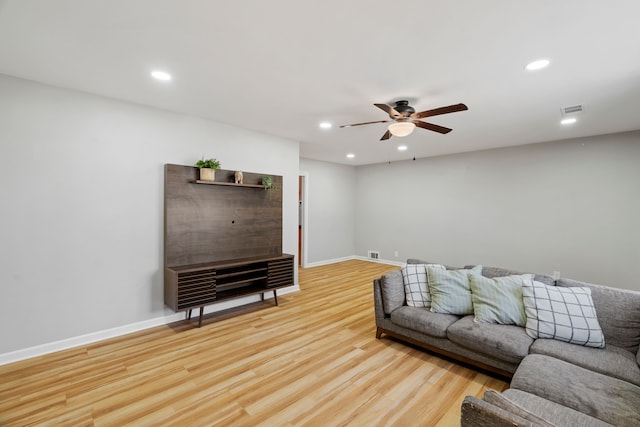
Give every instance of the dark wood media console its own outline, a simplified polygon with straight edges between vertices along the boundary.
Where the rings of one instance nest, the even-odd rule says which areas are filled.
[[[200,181],[197,167],[166,164],[165,168],[164,229],[164,303],[175,311],[185,311],[188,319],[195,308],[200,308],[199,327],[202,322],[204,307],[219,302],[250,295],[261,294],[263,301],[265,293],[272,292],[277,306],[277,289],[294,285],[294,256],[282,253],[282,176],[270,175],[275,186],[268,191],[260,184],[264,174],[244,172],[244,184],[234,183],[234,170],[216,170],[216,182]]]
[[[294,255],[283,254],[275,257],[256,257],[167,268],[165,272],[165,303],[175,311],[187,311],[187,317],[190,318],[192,309],[200,307],[199,326],[201,326],[204,306],[231,299],[256,294],[261,294],[263,299],[266,292],[273,292],[274,302],[277,307],[277,289],[294,285],[293,270]]]

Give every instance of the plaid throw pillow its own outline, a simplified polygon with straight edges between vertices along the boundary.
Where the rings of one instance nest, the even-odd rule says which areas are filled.
[[[427,277],[426,264],[407,264],[401,269],[402,273],[407,306],[416,307],[422,307],[431,308],[431,296],[427,284]],[[431,267],[445,270],[444,266],[436,264],[428,264]]]
[[[548,338],[588,347],[603,348],[605,344],[601,328],[599,324],[591,296],[591,290],[586,287],[564,287],[548,286],[534,280],[525,282],[522,287],[525,310],[527,319],[526,324],[526,333],[533,338]]]

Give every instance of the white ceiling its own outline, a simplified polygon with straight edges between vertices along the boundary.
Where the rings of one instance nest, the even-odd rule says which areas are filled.
[[[372,0],[251,0],[232,2],[193,0],[0,0],[0,73],[210,119],[299,141],[302,157],[355,165],[374,163],[640,129],[640,0],[406,0],[399,2]],[[470,110],[426,119],[454,130],[446,136],[417,128],[411,136],[378,142],[387,127],[380,124],[340,129],[337,125],[385,119],[389,117],[372,103],[389,103],[407,98],[418,111],[463,102]],[[585,109],[576,125],[560,126],[561,107],[583,104]],[[534,73],[523,70],[529,60],[550,58],[550,67]],[[174,80],[165,84],[148,77],[153,69],[167,70]],[[319,128],[318,123],[327,120],[335,125],[327,131]],[[405,152],[396,151],[400,142],[410,148]],[[344,156],[350,151],[357,156],[351,161]]]

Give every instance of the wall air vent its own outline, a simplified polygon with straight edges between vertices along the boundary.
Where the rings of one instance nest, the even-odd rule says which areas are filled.
[[[379,259],[380,253],[378,251],[374,251],[370,250],[368,252],[368,258],[371,259]]]
[[[580,113],[583,112],[583,106],[581,105],[573,105],[575,106],[563,107],[561,110],[563,115],[574,114]]]

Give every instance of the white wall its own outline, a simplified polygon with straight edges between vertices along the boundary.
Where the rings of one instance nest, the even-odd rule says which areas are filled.
[[[192,164],[202,156],[219,158],[223,168],[284,176],[283,252],[295,254],[297,250],[297,205],[298,143],[205,120],[42,85],[0,75],[0,279],[2,290],[0,298],[0,354],[173,314],[163,303],[163,167],[165,163]]]
[[[640,131],[415,160],[357,167],[357,228],[356,239],[357,255],[366,256],[368,249],[380,250],[382,259],[401,261],[411,257],[454,265],[481,264],[550,274],[558,270],[562,276],[640,291],[640,283],[635,270],[640,258],[640,166]],[[393,257],[397,249],[399,257]]]
[[[305,172],[308,180],[307,185],[308,192],[307,197],[308,222],[307,227],[307,245],[308,251],[306,260],[309,265],[316,263],[353,256],[355,252],[355,198],[356,169],[352,166],[343,165],[301,158],[300,163],[300,171]]]

